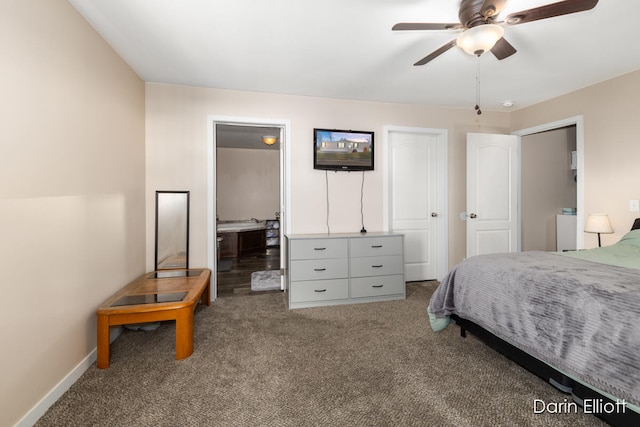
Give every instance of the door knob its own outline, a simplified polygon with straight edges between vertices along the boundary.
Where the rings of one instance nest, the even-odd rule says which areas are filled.
[[[431,215],[431,217],[438,217],[438,214],[436,212],[432,212]]]
[[[468,216],[473,219],[477,218],[477,215],[474,213],[472,213]]]

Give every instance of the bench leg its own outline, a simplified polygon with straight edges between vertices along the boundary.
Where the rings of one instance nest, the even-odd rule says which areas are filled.
[[[105,369],[109,367],[110,361],[110,329],[108,315],[97,315],[97,367],[100,369]]]
[[[193,311],[191,307],[188,307],[178,310],[176,317],[176,360],[184,359],[190,356],[193,351]]]
[[[210,282],[208,282],[205,288],[201,297],[201,303],[206,305],[209,306],[210,306]]]

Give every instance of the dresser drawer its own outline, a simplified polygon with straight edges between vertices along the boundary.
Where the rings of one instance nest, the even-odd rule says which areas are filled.
[[[350,255],[352,257],[362,257],[388,255],[397,255],[403,253],[403,240],[402,236],[391,236],[389,237],[366,237],[351,240]]]
[[[348,262],[346,258],[341,259],[329,259],[307,260],[299,260],[291,261],[290,270],[290,276],[292,281],[311,280],[317,280],[341,278],[348,278]]]
[[[347,258],[348,254],[348,239],[344,238],[328,239],[312,239],[290,240],[290,253],[291,259],[310,259],[333,258]]]
[[[382,296],[396,294],[403,294],[405,285],[403,279],[404,275],[392,275],[389,276],[351,278],[351,298],[358,298]]]
[[[402,255],[393,255],[391,256],[369,257],[351,259],[351,277],[375,276],[386,275],[403,274],[403,259]]]
[[[349,295],[349,290],[348,279],[336,279],[332,280],[318,280],[298,282],[291,282],[290,291],[290,302],[294,303],[318,301],[325,301],[341,299],[348,299]]]

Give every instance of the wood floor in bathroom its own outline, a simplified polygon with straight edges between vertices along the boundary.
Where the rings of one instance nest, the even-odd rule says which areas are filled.
[[[280,290],[255,292],[251,291],[251,273],[256,271],[277,270],[280,268],[280,247],[269,247],[265,252],[238,258],[225,258],[220,261],[218,265],[231,263],[229,271],[217,271],[217,293],[218,297],[228,297],[241,295],[262,294],[266,292],[281,292]]]

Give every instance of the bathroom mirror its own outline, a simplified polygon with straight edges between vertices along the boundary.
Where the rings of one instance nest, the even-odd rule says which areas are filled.
[[[188,268],[189,246],[189,191],[156,191],[156,222],[155,245],[155,269],[160,270]]]

